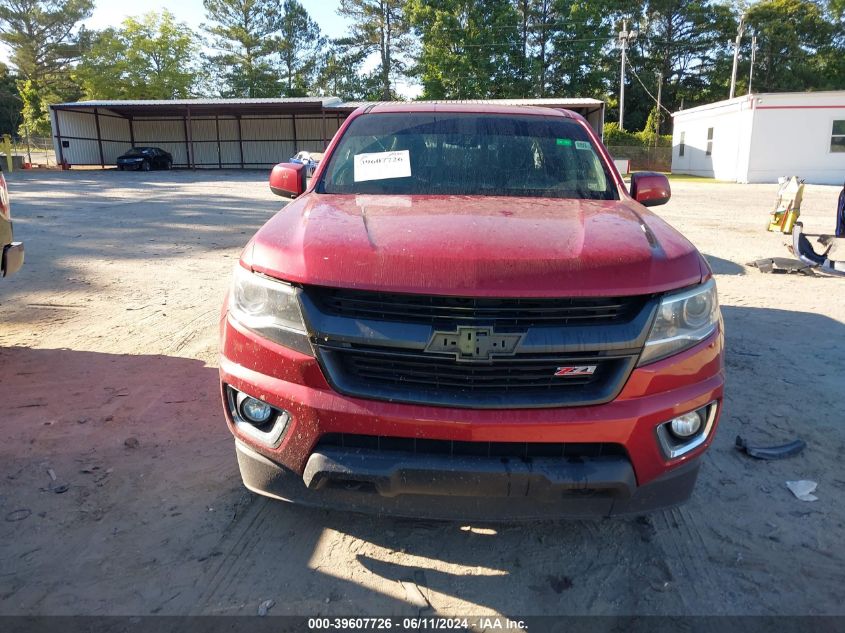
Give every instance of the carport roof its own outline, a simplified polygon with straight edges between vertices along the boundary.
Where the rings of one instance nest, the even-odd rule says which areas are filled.
[[[55,104],[50,107],[56,110],[90,110],[94,108],[108,109],[122,116],[182,116],[189,110],[193,116],[212,114],[229,114],[316,113],[341,103],[338,97],[297,97],[295,98],[223,98],[156,100],[95,100]]]
[[[324,111],[349,112],[359,107],[381,103],[372,101],[343,101],[337,97],[297,97],[293,98],[224,98],[157,100],[97,100],[55,104],[51,106],[54,110],[82,110],[89,111],[95,108],[107,109],[123,117],[183,116],[189,111],[192,116],[250,114],[297,114],[320,113]],[[603,107],[603,101],[590,98],[542,98],[534,99],[441,100],[419,101],[413,103],[428,104],[464,104],[487,105],[541,106],[582,110]]]

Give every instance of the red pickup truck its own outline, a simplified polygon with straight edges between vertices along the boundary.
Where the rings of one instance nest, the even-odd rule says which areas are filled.
[[[358,511],[462,520],[506,520],[639,513],[684,502],[692,492],[702,455],[714,436],[724,395],[723,329],[714,280],[707,262],[686,239],[646,207],[669,201],[668,179],[658,174],[633,174],[629,193],[601,142],[583,118],[565,110],[474,105],[384,104],[356,110],[337,133],[313,177],[306,181],[304,165],[278,164],[270,175],[271,190],[294,199],[251,238],[243,252],[222,314],[220,372],[223,404],[245,486],[256,492],[280,499]]]

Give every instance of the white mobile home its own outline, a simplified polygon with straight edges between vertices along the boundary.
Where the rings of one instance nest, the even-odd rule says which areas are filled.
[[[845,91],[809,93],[776,93],[752,94],[673,113],[673,143],[672,172],[702,176],[743,183],[775,183],[780,176],[797,175],[809,183],[842,185],[845,180]]]

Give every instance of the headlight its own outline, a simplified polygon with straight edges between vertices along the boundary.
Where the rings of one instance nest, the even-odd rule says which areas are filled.
[[[309,355],[313,355],[299,306],[298,289],[288,284],[253,273],[237,264],[234,270],[234,277],[229,302],[229,311],[233,318],[249,329],[283,345]]]
[[[715,283],[712,279],[696,288],[663,297],[639,362],[640,365],[661,359],[693,346],[711,335],[719,325],[720,313]]]

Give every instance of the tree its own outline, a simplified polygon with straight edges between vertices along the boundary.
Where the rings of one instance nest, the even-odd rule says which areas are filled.
[[[640,34],[635,43],[629,48],[627,77],[629,82],[626,92],[626,126],[634,129],[643,127],[655,102],[646,90],[656,96],[659,82],[662,82],[662,104],[670,110],[678,109],[683,102],[686,107],[726,98],[728,91],[711,91],[712,86],[720,85],[729,80],[730,68],[725,73],[725,64],[732,62],[732,43],[736,35],[738,16],[728,4],[705,0],[647,0],[628,23],[630,27],[638,28]],[[615,60],[618,68],[618,48]]]
[[[326,40],[321,34],[319,26],[309,15],[303,6],[296,0],[284,0],[282,14],[278,23],[279,37],[277,41],[278,53],[281,65],[281,73],[284,86],[283,91],[284,96],[306,96],[318,73],[319,53],[326,47]]]
[[[199,48],[192,30],[187,25],[177,22],[172,13],[166,10],[159,14],[150,12],[139,18],[126,18],[119,29],[107,29],[96,34],[75,71],[88,99],[166,99],[185,98],[193,95],[197,77],[196,62]]]
[[[44,87],[51,87],[66,77],[69,64],[79,58],[77,25],[92,14],[93,0],[0,0],[0,41],[10,48],[10,61],[20,76]]]
[[[378,69],[365,74],[362,69],[365,58],[362,54],[331,44],[327,48],[318,61],[318,70],[312,92],[321,96],[335,96],[348,101],[367,100],[365,101],[383,100],[382,76]],[[390,100],[401,100],[401,96],[391,89]]]
[[[47,137],[51,135],[51,125],[46,101],[37,83],[30,79],[25,79],[18,84],[22,105],[21,116],[22,122],[19,128],[19,133],[22,137],[27,135]]]
[[[551,50],[551,43],[550,36],[555,23],[559,18],[556,0],[530,0],[526,20],[529,29],[524,37],[528,45],[533,48],[533,53],[527,50],[526,55],[533,55],[533,61],[529,63],[532,73],[533,95],[540,97],[545,97],[548,89],[549,54]]]
[[[22,103],[17,84],[16,78],[5,64],[0,63],[0,134],[16,134],[18,126],[21,122],[21,109]]]
[[[423,97],[436,99],[449,98],[461,99],[524,96],[524,87],[518,81],[523,68],[518,13],[508,0],[490,0],[480,3],[470,0],[409,0],[406,8],[410,21],[421,39],[421,50],[412,72],[422,80]]]
[[[748,9],[747,20],[749,31],[758,38],[757,64],[754,70],[754,81],[757,91],[765,92],[840,89],[845,85],[845,69],[843,63],[842,22],[829,20],[818,3],[807,0],[761,0]]]
[[[278,17],[278,0],[203,0],[209,24],[204,25],[205,30],[213,37],[212,46],[218,52],[209,56],[209,60],[216,68],[221,87],[220,94],[229,97],[275,97],[279,95],[280,85],[272,61]]]
[[[77,99],[80,93],[77,86],[70,79],[69,66],[79,57],[80,49],[79,42],[85,31],[78,28],[80,22],[91,15],[94,0],[0,0],[0,41],[9,48],[9,61],[16,71],[16,91],[19,95],[18,111],[25,122],[21,124],[21,129],[28,126],[32,134],[50,133],[47,103]]]
[[[547,39],[549,50],[545,64],[546,68],[544,90],[558,96],[604,98],[607,94],[616,92],[619,67],[619,53],[613,44],[625,10],[630,10],[631,4],[615,0],[555,0],[551,7],[552,23],[548,29]]]
[[[380,78],[381,90],[381,98],[388,100],[394,94],[392,81],[395,76],[402,73],[404,66],[402,56],[408,53],[411,45],[408,22],[405,13],[405,0],[341,0],[338,13],[351,21],[349,36],[338,40],[336,44],[345,48],[348,54],[365,57],[373,53],[378,53],[379,63],[377,73]]]

